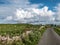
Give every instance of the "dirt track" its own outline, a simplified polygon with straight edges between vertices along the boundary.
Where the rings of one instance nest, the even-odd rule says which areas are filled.
[[[41,39],[38,43],[38,45],[60,45],[60,36],[53,30],[55,29],[50,28],[48,29],[47,29],[45,33],[43,35]]]

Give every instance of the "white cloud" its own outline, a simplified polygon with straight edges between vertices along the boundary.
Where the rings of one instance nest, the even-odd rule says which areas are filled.
[[[21,8],[17,9],[15,17],[16,17],[15,20],[18,20],[20,22],[33,23],[43,21],[43,22],[48,21],[46,22],[52,21],[56,20],[55,19],[53,15],[56,14],[52,11],[47,9],[49,8],[46,6],[44,7],[39,9],[37,8],[27,8],[23,9]],[[22,20],[22,21],[21,22],[21,20]]]
[[[60,21],[60,3],[55,7],[56,13],[56,20]]]
[[[37,8],[41,5],[42,7],[42,4],[30,4],[29,0],[7,0],[5,1],[3,0],[4,3],[6,3],[6,1],[10,3],[6,4],[2,4],[0,7],[0,17],[2,17],[0,20],[3,20],[1,21],[5,23],[4,21],[8,21],[7,18],[9,19],[11,15],[13,18],[15,18],[15,13],[13,12],[15,12],[17,8],[31,8],[29,7],[33,8]],[[2,19],[2,18],[3,18],[4,19]],[[15,20],[16,19],[14,19],[14,20]]]
[[[29,7],[36,8],[39,7],[40,4],[30,4],[29,0],[6,0],[6,1],[2,0],[4,3],[10,2],[8,4],[3,4],[0,6],[0,15],[8,16],[7,15],[14,15],[15,10],[16,11],[16,8],[29,8]],[[7,1],[7,2],[6,1]],[[42,5],[42,4],[41,4]]]
[[[0,17],[6,16],[5,17],[3,21],[4,23],[10,21],[13,21],[11,20],[16,21],[20,23],[34,23],[47,22],[51,22],[55,20],[55,17],[52,15],[56,14],[51,10],[48,10],[48,8],[49,7],[45,6],[42,8],[37,8],[44,5],[42,4],[30,4],[29,0],[9,0],[10,4],[11,5],[1,6],[0,7],[0,15],[4,15]],[[11,23],[12,22],[10,22],[10,23]]]
[[[11,6],[23,8],[27,8],[31,7],[36,8],[40,6],[43,6],[43,4],[39,3],[41,4],[32,4],[28,1],[30,0],[10,0],[9,2],[13,5]]]
[[[39,15],[44,16],[50,16],[54,15],[54,11],[53,13],[50,9],[49,11],[47,6],[45,6],[41,9],[33,9],[33,11]]]
[[[8,20],[13,20],[13,17],[11,16],[7,16],[4,20],[10,21]]]

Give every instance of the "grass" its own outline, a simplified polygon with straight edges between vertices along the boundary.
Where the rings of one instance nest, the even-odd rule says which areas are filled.
[[[54,28],[56,33],[60,36],[60,28],[58,27],[56,27]]]
[[[6,35],[7,34],[12,35],[16,35],[14,34],[19,35],[24,32],[28,30],[38,29],[40,26],[36,26],[27,24],[0,24],[0,35]]]
[[[40,27],[43,25],[38,25],[26,24],[0,24],[0,33],[1,37],[5,36],[7,38],[8,35],[10,39],[11,38],[13,41],[9,40],[8,42],[8,39],[4,41],[0,40],[0,45],[37,45],[38,42],[46,29],[44,25],[43,28],[40,29]],[[14,36],[18,36],[20,37],[18,38],[22,40],[17,40],[17,41],[12,39],[14,38],[12,37],[16,37]],[[12,43],[7,43],[10,41]],[[29,32],[29,33],[28,34],[28,32]]]

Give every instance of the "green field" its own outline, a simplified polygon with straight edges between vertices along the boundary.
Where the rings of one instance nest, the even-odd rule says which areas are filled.
[[[46,28],[54,28],[55,32],[60,35],[60,26],[52,25],[39,25],[25,24],[0,24],[0,45],[37,45],[38,43],[38,42],[42,36],[45,31],[46,30],[48,29]]]
[[[43,32],[46,30],[45,26],[39,25],[25,24],[0,24],[0,45],[37,45],[37,44],[39,40],[43,34]]]

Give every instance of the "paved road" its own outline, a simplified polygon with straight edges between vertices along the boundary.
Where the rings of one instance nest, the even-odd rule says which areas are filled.
[[[38,43],[38,45],[60,45],[60,36],[53,30],[55,29],[50,28],[48,29],[47,29],[45,33],[43,35],[41,39]]]

